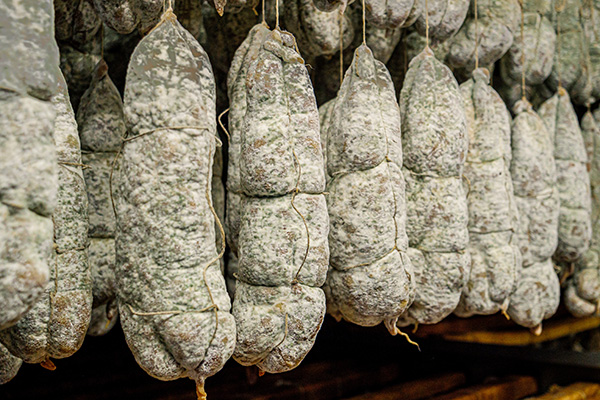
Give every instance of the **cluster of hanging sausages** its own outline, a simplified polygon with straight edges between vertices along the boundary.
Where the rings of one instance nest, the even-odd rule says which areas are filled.
[[[78,351],[86,335],[105,335],[119,320],[136,362],[150,375],[164,381],[187,377],[196,381],[198,398],[205,398],[204,382],[231,358],[269,373],[285,372],[298,366],[312,347],[326,314],[363,326],[383,324],[393,336],[410,324],[436,324],[453,313],[461,317],[501,313],[539,334],[542,321],[556,313],[563,283],[565,304],[574,316],[597,314],[600,303],[600,193],[600,130],[596,124],[600,111],[585,113],[580,125],[573,104],[591,106],[600,96],[600,10],[580,0],[549,1],[439,0],[250,0],[178,1],[148,0],[16,0],[0,5],[0,14],[12,39],[28,45],[15,47],[0,39],[0,104],[0,301],[0,384],[11,380],[23,361],[54,368],[52,360],[67,357]],[[227,156],[223,158],[218,122],[227,134]],[[216,114],[228,97],[227,124]],[[120,54],[131,54],[126,69]],[[490,70],[499,68],[493,86]]]

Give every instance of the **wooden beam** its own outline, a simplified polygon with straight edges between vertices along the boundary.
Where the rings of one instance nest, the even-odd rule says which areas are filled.
[[[566,387],[554,387],[549,390],[549,392],[541,396],[530,399],[541,400],[594,400],[600,397],[600,384],[579,382],[580,383],[575,383]]]
[[[527,376],[515,376],[506,378],[494,383],[484,384],[462,389],[430,399],[432,400],[518,400],[536,393],[538,389],[537,381],[533,377]]]
[[[381,388],[398,381],[402,378],[403,372],[397,363],[380,365],[375,368],[366,366],[349,365],[345,366],[338,363],[332,368],[328,362],[315,365],[312,373],[305,370],[293,380],[288,377],[277,374],[260,378],[252,393],[248,393],[247,399],[258,400],[274,400],[297,399],[326,400],[348,396],[371,389]],[[226,396],[216,396],[216,398],[226,398]],[[324,364],[324,369],[318,366]],[[320,369],[321,373],[314,373]]]
[[[465,384],[466,378],[463,373],[450,373],[444,375],[407,382],[402,383],[373,393],[369,393],[345,399],[347,400],[418,400],[430,397],[459,387]]]
[[[477,330],[456,334],[448,332],[441,335],[443,339],[450,341],[465,342],[511,346],[521,346],[550,341],[600,327],[600,318],[593,317],[591,318],[569,318],[558,320],[548,320],[543,327],[542,333],[538,336],[525,329],[495,331]]]

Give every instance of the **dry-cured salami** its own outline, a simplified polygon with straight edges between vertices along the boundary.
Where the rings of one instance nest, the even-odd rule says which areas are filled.
[[[469,316],[475,314],[491,314],[508,308],[509,297],[515,285],[516,278],[521,268],[521,256],[517,243],[518,215],[509,168],[511,159],[510,136],[510,116],[503,101],[489,84],[490,75],[487,69],[480,68],[473,71],[473,78],[461,85],[468,125],[469,139],[469,148],[464,172],[469,214],[469,243],[468,248],[471,258],[471,268],[469,281],[463,291],[461,301],[455,313],[460,316]]]
[[[409,240],[409,256],[414,268],[416,291],[415,301],[401,319],[401,326],[413,323],[431,324],[439,322],[456,308],[469,275],[470,258],[467,250],[468,236],[468,215],[466,194],[463,188],[463,169],[468,147],[467,123],[462,99],[457,82],[449,69],[435,58],[431,49],[427,47],[410,62],[400,97],[400,106],[402,122],[403,172],[406,182],[407,222],[406,230]]]
[[[272,373],[287,371],[297,366],[311,348],[325,315],[325,297],[321,287],[325,281],[329,257],[328,240],[329,221],[324,193],[325,179],[319,133],[319,117],[313,90],[303,58],[294,50],[294,38],[291,34],[275,30],[269,33],[247,73],[247,110],[241,135],[240,174],[241,187],[245,196],[242,202],[241,223],[238,243],[239,251],[239,266],[233,311],[238,331],[234,358],[243,365],[256,365],[263,371]]]
[[[538,327],[542,320],[554,314],[559,303],[560,293],[558,278],[554,270],[551,258],[557,246],[557,237],[559,206],[558,190],[556,184],[557,177],[553,154],[554,145],[551,137],[542,120],[527,100],[521,100],[516,103],[514,110],[515,116],[512,123],[511,130],[512,161],[510,167],[515,197],[519,213],[518,241],[522,257],[522,268],[519,274],[515,291],[511,294],[508,314],[518,324],[531,328]]]
[[[215,82],[207,54],[189,32],[178,23],[174,14],[168,9],[163,15],[161,21],[136,47],[128,68],[124,99],[124,110],[128,132],[114,178],[117,225],[115,242],[116,258],[117,295],[121,324],[128,344],[140,366],[153,377],[164,380],[188,377],[196,381],[199,394],[204,395],[203,386],[205,379],[219,371],[232,353],[235,342],[235,327],[216,248],[215,220],[216,215],[211,198],[212,167],[216,144]]]
[[[428,19],[425,18],[425,7],[423,7],[423,11],[416,21],[415,28],[421,35],[425,36],[427,28],[429,31],[429,38],[435,43],[442,42],[449,38],[457,32],[462,25],[467,15],[469,8],[470,0],[427,0]]]
[[[320,55],[331,56],[335,54],[339,50],[340,44],[340,35],[343,35],[343,44],[346,48],[352,41],[354,36],[354,28],[352,23],[348,16],[335,13],[321,11],[313,4],[312,0],[291,0],[286,2],[284,18],[286,23],[286,27],[296,38],[300,52],[304,58],[311,60]],[[342,18],[342,25],[340,31],[340,18]]]
[[[572,101],[578,104],[586,105],[590,102],[593,89],[592,82],[590,75],[592,68],[590,56],[590,48],[586,37],[584,15],[583,11],[585,0],[565,0],[555,3],[546,16],[552,21],[557,34],[557,50],[554,54],[553,69],[546,83],[554,93],[561,86],[567,90]]]
[[[35,302],[42,294],[49,277],[49,263],[52,257],[52,222],[50,217],[55,207],[56,199],[58,166],[52,133],[56,113],[49,99],[57,92],[58,48],[54,39],[54,12],[52,0],[15,0],[0,3],[0,25],[3,33],[0,37],[0,177],[0,242],[4,243],[0,250],[0,302],[3,306],[0,311],[0,330],[15,323]]]
[[[119,93],[108,75],[108,67],[104,61],[100,61],[97,66],[90,86],[82,97],[77,114],[77,119],[82,150],[82,160],[87,167],[83,172],[85,177],[89,208],[89,231],[90,243],[88,259],[92,276],[93,310],[91,326],[95,335],[106,331],[113,325],[116,318],[116,294],[114,270],[115,256],[114,246],[115,226],[115,218],[110,195],[110,174],[112,166],[126,131],[122,101]],[[99,331],[102,324],[108,328]],[[95,318],[101,318],[103,322],[95,321]]]
[[[395,334],[398,317],[409,307],[414,298],[414,286],[411,275],[412,267],[407,253],[405,185],[401,170],[402,154],[400,113],[390,75],[383,63],[375,59],[371,50],[364,44],[357,49],[334,104],[330,121],[326,121],[327,128],[327,173],[331,177],[327,185],[327,201],[330,223],[329,237],[330,263],[326,289],[328,312],[338,319],[343,318],[358,325],[371,326],[384,322],[390,333]]]
[[[549,76],[552,70],[553,62],[556,46],[556,34],[550,21],[541,13],[528,9],[527,4],[530,2],[524,1],[523,27],[523,38],[521,43],[521,29],[519,25],[515,34],[516,39],[513,42],[507,53],[502,57],[500,64],[500,72],[502,77],[505,82],[518,82],[519,91],[521,88],[522,69],[525,68],[525,82],[527,86],[540,85]]]
[[[127,34],[138,28],[143,32],[147,31],[155,25],[160,17],[160,13],[166,0],[93,0],[94,5],[100,17],[105,24],[116,31],[122,34]]]
[[[600,130],[592,113],[588,111],[581,120],[581,130],[586,143],[590,143],[591,151],[588,151],[588,164],[590,168],[590,174],[592,209],[591,219],[592,223],[592,234],[589,248],[575,264],[574,275],[567,281],[564,296],[564,302],[568,310],[574,315],[579,317],[590,316],[597,312],[600,304],[600,206]]]
[[[450,41],[449,53],[446,60],[452,67],[463,69],[469,72],[475,69],[476,61],[476,53],[480,65],[491,65],[502,57],[509,49],[513,42],[513,38],[518,29],[521,13],[518,0],[478,0],[477,5],[478,17],[476,23],[474,16],[474,3],[471,4],[466,20],[460,29]],[[479,50],[476,52],[476,45]]]
[[[58,166],[57,204],[52,214],[54,234],[53,256],[50,265],[50,280],[44,289],[44,293],[31,309],[13,326],[0,332],[0,339],[12,354],[29,363],[41,363],[53,358],[63,358],[71,355],[78,350],[82,343],[90,320],[92,298],[91,291],[91,278],[87,259],[88,231],[88,207],[82,168],[80,144],[75,117],[69,99],[65,79],[60,75],[59,93],[51,99],[57,113],[53,133],[57,154]]]
[[[407,27],[415,23],[424,8],[422,0],[365,0],[366,14],[367,21],[377,27],[381,28],[392,29],[402,27]]]
[[[538,111],[554,141],[554,156],[556,165],[557,185],[560,201],[560,209],[558,229],[558,245],[553,258],[558,262],[570,263],[579,259],[588,248],[591,237],[591,204],[590,181],[587,166],[587,155],[579,123],[568,94],[566,90],[559,87],[558,93],[541,105]]]
[[[8,382],[14,378],[18,372],[22,364],[22,360],[14,356],[0,343],[0,385],[4,384]]]

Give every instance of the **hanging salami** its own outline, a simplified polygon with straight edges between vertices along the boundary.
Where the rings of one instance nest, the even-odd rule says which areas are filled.
[[[463,188],[463,169],[468,147],[467,123],[462,99],[457,82],[449,69],[435,58],[431,49],[427,47],[410,62],[400,97],[400,107],[402,118],[403,173],[406,180],[407,224],[406,229],[409,241],[409,256],[414,268],[416,291],[415,301],[402,318],[400,324],[405,325],[412,323],[431,324],[439,322],[456,308],[469,275],[470,259],[467,249],[468,237],[468,215],[466,194]]]
[[[538,111],[554,141],[554,157],[556,165],[557,179],[557,186],[560,199],[560,209],[558,231],[558,246],[553,258],[558,262],[570,263],[579,259],[588,248],[591,237],[591,204],[590,181],[587,166],[587,154],[578,121],[567,91],[560,87],[558,93],[541,105]]]
[[[565,305],[572,314],[578,317],[590,316],[598,312],[600,301],[600,224],[599,216],[600,212],[600,129],[592,113],[588,110],[581,120],[581,130],[588,149],[588,162],[590,174],[592,209],[591,219],[592,225],[592,234],[589,248],[575,264],[575,270],[573,276],[567,281],[564,296]]]
[[[108,74],[108,67],[104,61],[100,61],[96,68],[91,85],[82,97],[78,111],[77,118],[82,150],[82,158],[87,167],[84,171],[89,207],[89,233],[90,239],[89,258],[93,287],[93,306],[92,325],[94,334],[106,333],[114,324],[118,316],[116,308],[116,292],[114,271],[115,255],[114,245],[115,227],[115,218],[110,195],[110,174],[112,166],[126,131],[122,101],[119,93]],[[98,330],[101,326],[106,328]]]
[[[208,56],[191,34],[182,28],[169,8],[163,15],[161,21],[136,47],[128,68],[124,99],[124,112],[129,132],[114,177],[116,216],[116,259],[117,295],[121,324],[128,344],[140,366],[153,377],[164,380],[188,377],[196,381],[199,397],[205,396],[203,388],[205,379],[219,371],[232,353],[235,342],[235,323],[229,311],[231,306],[219,264],[215,230],[216,213],[211,198],[212,167],[216,144],[215,82]]]
[[[515,285],[517,275],[521,267],[521,256],[517,243],[518,215],[509,168],[511,159],[510,136],[510,116],[503,101],[489,84],[489,71],[480,67],[473,72],[473,78],[461,85],[468,125],[469,139],[469,148],[464,172],[469,214],[469,250],[471,257],[471,269],[469,281],[464,289],[460,304],[455,313],[464,317],[476,314],[491,314],[508,308],[509,297]]]
[[[311,348],[325,315],[325,297],[321,287],[325,281],[329,257],[328,240],[329,221],[324,193],[325,179],[319,133],[319,117],[312,86],[303,60],[294,48],[294,36],[277,29],[269,33],[247,73],[247,110],[241,135],[240,174],[241,187],[244,193],[239,238],[239,265],[233,312],[237,326],[237,342],[234,358],[243,365],[256,365],[263,371],[272,373],[287,371],[297,366]]]
[[[514,110],[515,117],[512,123],[511,132],[512,160],[510,167],[516,201],[519,213],[519,227],[517,234],[522,257],[522,269],[520,270],[515,291],[511,294],[508,315],[518,324],[530,328],[539,327],[542,321],[554,314],[559,303],[560,293],[558,278],[554,270],[551,258],[557,246],[557,238],[559,203],[556,181],[557,177],[553,154],[554,146],[551,137],[542,120],[525,99],[516,103]]]
[[[0,339],[12,354],[29,363],[48,363],[50,358],[65,358],[76,352],[81,346],[90,321],[92,299],[91,288],[91,279],[88,262],[88,206],[82,167],[80,144],[75,117],[68,95],[66,83],[61,74],[59,84],[59,93],[51,99],[57,113],[53,133],[58,159],[58,171],[57,204],[52,215],[54,234],[53,256],[50,265],[50,280],[44,289],[44,293],[31,309],[13,326],[0,332]]]
[[[390,75],[383,63],[375,59],[370,49],[364,44],[358,48],[336,99],[327,131],[327,171],[330,178],[327,187],[327,203],[330,221],[329,244],[331,255],[327,282],[328,312],[338,319],[343,318],[358,325],[371,326],[384,322],[390,332],[395,335],[397,318],[410,306],[414,297],[414,285],[411,278],[412,268],[407,252],[408,244],[405,228],[406,222],[405,185],[401,170],[402,156],[400,113]]]
[[[49,264],[52,258],[52,223],[51,218],[56,202],[58,164],[52,133],[56,113],[49,99],[56,94],[59,57],[53,30],[54,14],[52,0],[16,0],[0,3],[0,24],[4,33],[0,36],[0,132],[0,226],[0,241],[4,244],[0,250],[0,302],[3,306],[0,311],[0,330],[14,324],[36,301],[43,293],[49,278]]]

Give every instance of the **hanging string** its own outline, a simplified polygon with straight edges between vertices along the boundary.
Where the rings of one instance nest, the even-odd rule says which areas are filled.
[[[267,25],[266,22],[265,4],[265,0],[262,0],[262,21],[264,25]]]
[[[279,0],[276,0],[275,3],[276,18],[276,22],[275,29],[278,30],[279,30]]]
[[[522,100],[525,101],[526,99],[525,72],[525,54],[524,31],[524,8],[525,0],[521,0],[521,30],[520,34],[521,46],[521,61],[520,59],[521,67],[521,78]]]
[[[340,37],[339,44],[339,53],[340,53],[339,57],[340,69],[339,67],[340,79],[340,86],[341,86],[343,79],[343,22],[344,10],[341,6],[340,8],[339,17],[339,33]]]
[[[478,11],[477,0],[474,0],[474,13],[475,35],[475,69],[479,69],[479,50],[478,52],[479,44],[479,39],[478,18]]]
[[[362,26],[363,40],[363,44],[367,45],[366,44],[366,11],[365,0],[362,0]]]
[[[425,0],[425,13],[426,31],[426,48],[429,48],[429,26],[428,7],[428,0]]]

